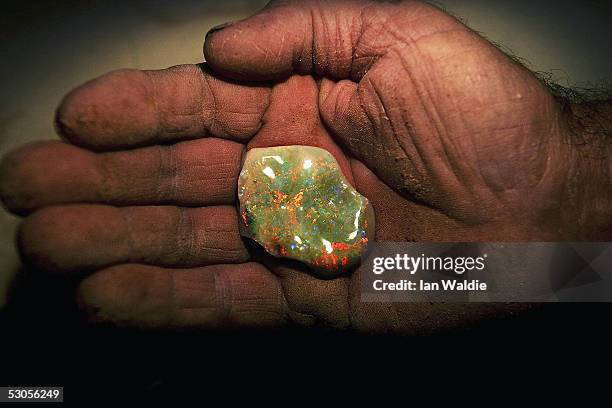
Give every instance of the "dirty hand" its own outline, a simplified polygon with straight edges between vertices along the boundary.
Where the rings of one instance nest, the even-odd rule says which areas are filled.
[[[9,210],[26,216],[17,238],[24,261],[40,269],[83,276],[77,299],[93,319],[137,327],[184,328],[275,326],[291,322],[378,331],[416,332],[459,325],[507,310],[508,306],[490,305],[398,304],[360,303],[358,274],[321,281],[306,269],[266,256],[240,239],[235,205],[237,177],[245,148],[298,144],[320,146],[334,154],[348,180],[371,201],[376,213],[376,240],[397,241],[554,240],[587,237],[596,227],[569,220],[586,219],[587,208],[576,204],[584,174],[593,174],[569,142],[567,122],[555,99],[533,75],[461,23],[436,8],[420,2],[385,3],[381,2],[274,2],[255,17],[209,32],[205,45],[206,64],[180,66],[160,71],[122,70],[105,75],[70,92],[58,110],[57,128],[67,142],[42,142],[22,148],[5,158],[1,173],[1,196]]]

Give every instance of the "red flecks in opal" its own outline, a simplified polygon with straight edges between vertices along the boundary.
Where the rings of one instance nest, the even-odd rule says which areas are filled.
[[[241,233],[257,241],[272,255],[296,259],[319,269],[338,271],[355,265],[359,260],[373,231],[373,210],[367,199],[359,194],[346,180],[333,156],[323,149],[306,146],[283,146],[259,149],[252,149],[247,153],[238,183],[238,195],[240,203],[240,212],[243,223]]]

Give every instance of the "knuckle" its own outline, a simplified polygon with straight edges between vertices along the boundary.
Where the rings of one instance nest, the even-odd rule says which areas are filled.
[[[151,112],[153,116],[154,127],[160,132],[168,136],[180,134],[187,136],[202,136],[201,125],[197,119],[200,113],[199,88],[193,79],[195,75],[186,67],[174,67],[164,71],[142,71],[146,79],[147,94],[142,98],[152,104]]]
[[[209,138],[185,143],[180,146],[176,154],[174,170],[175,175],[170,178],[163,178],[163,183],[168,184],[173,181],[172,187],[168,186],[164,189],[174,191],[175,196],[180,196],[187,201],[191,201],[201,204],[232,204],[235,200],[235,188],[240,170],[240,159],[245,145],[226,140]]]
[[[271,91],[269,87],[261,85],[247,86],[236,83],[221,81],[206,71],[201,79],[200,96],[203,105],[201,109],[206,127],[212,135],[242,141],[254,135],[262,127],[262,120],[269,103]]]
[[[182,264],[191,264],[190,260],[195,258],[194,241],[195,230],[193,217],[190,210],[183,207],[177,207],[176,237],[170,236],[167,244],[170,248],[168,252],[170,253],[174,253],[177,259],[176,262]]]
[[[162,247],[160,253],[165,254],[164,264],[191,267],[202,265],[221,263],[239,263],[248,260],[249,254],[239,235],[235,210],[228,206],[227,208],[223,207],[200,208],[176,207],[171,223],[174,227],[167,230],[161,242]]]
[[[168,200],[177,196],[182,189],[179,185],[179,155],[177,151],[177,145],[171,145],[169,146],[158,146],[158,164],[155,177],[157,178],[159,187],[157,191],[159,200]]]
[[[248,263],[238,270],[233,271],[227,270],[220,270],[215,273],[215,279],[217,298],[217,304],[220,320],[231,326],[276,326],[286,323],[288,308],[280,282],[271,272],[262,265],[255,263]]]
[[[193,228],[193,233],[194,239],[193,250],[198,253],[210,263],[222,262],[237,263],[246,262],[249,258],[249,254],[241,238],[238,227],[238,217],[235,208],[228,206],[220,206],[211,211],[205,208],[198,218],[194,219]]]

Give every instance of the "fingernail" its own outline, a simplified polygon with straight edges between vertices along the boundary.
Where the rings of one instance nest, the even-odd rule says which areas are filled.
[[[206,37],[207,38],[213,33],[224,29],[234,24],[236,22],[234,21],[230,21],[213,27],[207,32]]]

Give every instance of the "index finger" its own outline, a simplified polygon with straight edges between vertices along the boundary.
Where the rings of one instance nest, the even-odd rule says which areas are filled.
[[[57,110],[55,123],[59,134],[74,144],[94,150],[108,150],[172,142],[209,136],[224,138],[239,141],[246,141],[260,128],[263,114],[268,104],[270,88],[257,84],[242,85],[238,83],[218,79],[208,71],[204,65],[183,65],[157,71],[121,70],[109,73],[80,86],[66,96]]]

